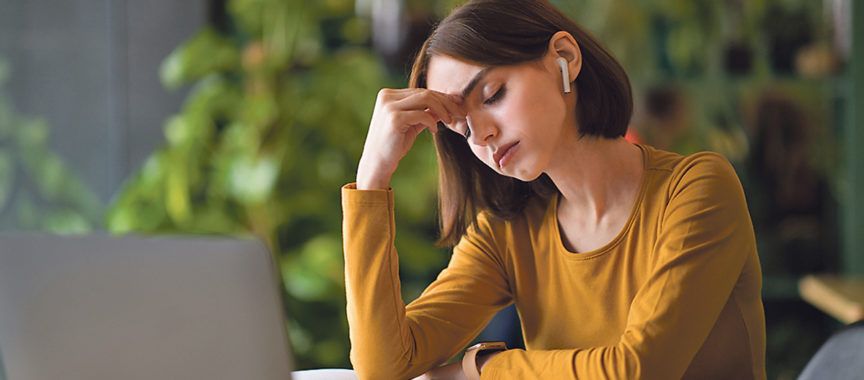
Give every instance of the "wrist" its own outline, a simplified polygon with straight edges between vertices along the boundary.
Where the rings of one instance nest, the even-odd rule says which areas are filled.
[[[361,159],[356,178],[357,190],[387,190],[390,186],[390,181],[392,176],[392,172],[378,168],[371,168]]]
[[[385,190],[389,189],[389,179],[386,180],[378,178],[379,179],[373,178],[369,179],[360,177],[359,174],[356,180],[356,186],[357,190]]]
[[[478,372],[482,373],[484,366],[490,361],[492,357],[502,352],[503,351],[486,351],[478,355],[476,360],[477,364]]]
[[[462,366],[463,372],[468,379],[473,380],[480,380],[480,369],[491,358],[492,354],[496,354],[507,349],[505,344],[502,342],[482,342],[484,343],[479,343],[467,349],[462,361]]]

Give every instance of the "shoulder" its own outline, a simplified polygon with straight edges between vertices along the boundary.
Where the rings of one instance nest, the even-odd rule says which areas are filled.
[[[734,167],[723,155],[712,152],[701,152],[685,156],[678,156],[678,159],[669,162],[667,166],[669,171],[666,175],[665,186],[657,189],[665,202],[664,212],[665,218],[677,219],[691,221],[701,219],[714,224],[736,223],[749,224],[749,214],[743,189]]]
[[[742,193],[740,181],[731,163],[722,155],[712,152],[702,152],[685,156],[673,167],[670,178],[669,196],[673,197],[686,189],[696,187],[711,194],[731,196],[735,193]]]
[[[659,172],[666,178],[667,200],[696,187],[702,188],[698,191],[710,190],[714,192],[725,192],[729,191],[740,192],[741,185],[734,168],[727,158],[718,153],[706,151],[688,155],[682,155],[653,148],[654,147],[646,146],[648,161],[646,167],[648,171]]]
[[[755,251],[755,238],[743,190],[733,165],[724,156],[713,152],[701,152],[685,156],[677,155],[676,159],[669,161],[666,165],[665,189],[658,188],[658,224],[664,246],[670,249],[666,251],[674,257],[687,250],[703,250],[711,253],[711,248],[721,247],[731,257],[742,259]]]
[[[718,153],[709,151],[705,151],[688,155],[683,155],[676,153],[657,149],[650,146],[643,146],[647,153],[648,161],[646,165],[648,170],[669,172],[676,176],[680,176],[686,174],[692,170],[703,172],[720,171],[726,173],[734,173],[734,169],[726,157]]]

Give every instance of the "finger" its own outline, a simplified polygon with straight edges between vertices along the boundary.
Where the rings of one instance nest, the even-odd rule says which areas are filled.
[[[417,124],[417,125],[412,126],[407,133],[408,136],[410,136],[412,141],[418,137],[423,131],[429,129],[429,127],[425,125],[421,124]]]
[[[378,94],[378,100],[385,102],[393,102],[401,100],[418,92],[422,91],[422,89],[407,88],[399,89],[382,88]]]
[[[437,95],[430,91],[425,91],[410,96],[394,103],[393,106],[399,109],[411,110],[414,109],[429,109],[435,115],[432,117],[437,117],[436,121],[440,120],[448,123],[452,122],[452,116],[444,104],[444,97],[441,95]]]
[[[428,108],[424,111],[427,113],[431,116],[437,121],[443,121],[443,118],[438,116],[438,114],[437,114],[429,108]]]
[[[463,107],[461,97],[454,95],[442,93],[441,92],[431,91],[431,92],[436,98],[440,100],[441,104],[444,106],[451,118],[463,118],[467,116],[467,113]],[[454,121],[452,119],[448,124],[452,123]]]
[[[435,125],[428,128],[432,134],[437,134],[439,129],[440,128],[442,127],[442,123],[441,122],[437,122]]]
[[[417,125],[421,125],[427,128],[437,128],[437,124],[438,120],[425,111],[418,111],[404,111],[396,113],[393,120],[397,129],[404,132],[409,127]]]
[[[396,106],[407,109],[423,107],[430,108],[429,103],[437,99],[441,104],[447,110],[446,115],[452,116],[450,122],[452,122],[452,117],[463,118],[467,117],[467,112],[463,106],[463,100],[459,95],[448,94],[423,88],[410,88],[406,89],[382,89],[382,94],[389,103],[400,103]],[[444,113],[439,110],[435,112],[436,107],[430,107],[440,120],[447,121]],[[410,97],[414,97],[408,101],[402,101]]]
[[[393,89],[385,88],[380,90],[379,94],[391,102],[397,102],[414,95],[428,93],[440,99],[451,115],[461,115],[463,118],[466,114],[463,106],[464,99],[457,95],[453,94],[447,94],[438,91],[421,88],[413,88]]]
[[[463,100],[460,96],[451,94],[437,93],[443,95],[444,99],[445,99],[444,104],[447,108],[451,115],[457,115],[463,118],[468,115],[465,109],[464,110]]]

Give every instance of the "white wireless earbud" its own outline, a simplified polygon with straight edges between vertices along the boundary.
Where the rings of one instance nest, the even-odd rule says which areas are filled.
[[[562,57],[558,57],[556,60],[559,66],[562,73],[562,79],[563,83],[564,93],[569,93],[571,92],[569,76],[569,71],[567,65],[568,63],[566,59]]]

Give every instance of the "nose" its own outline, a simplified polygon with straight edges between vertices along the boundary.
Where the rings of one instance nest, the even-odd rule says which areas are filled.
[[[466,118],[467,125],[471,132],[468,140],[472,144],[480,146],[484,146],[493,138],[497,135],[498,131],[493,122],[482,116],[477,114],[469,114]]]

